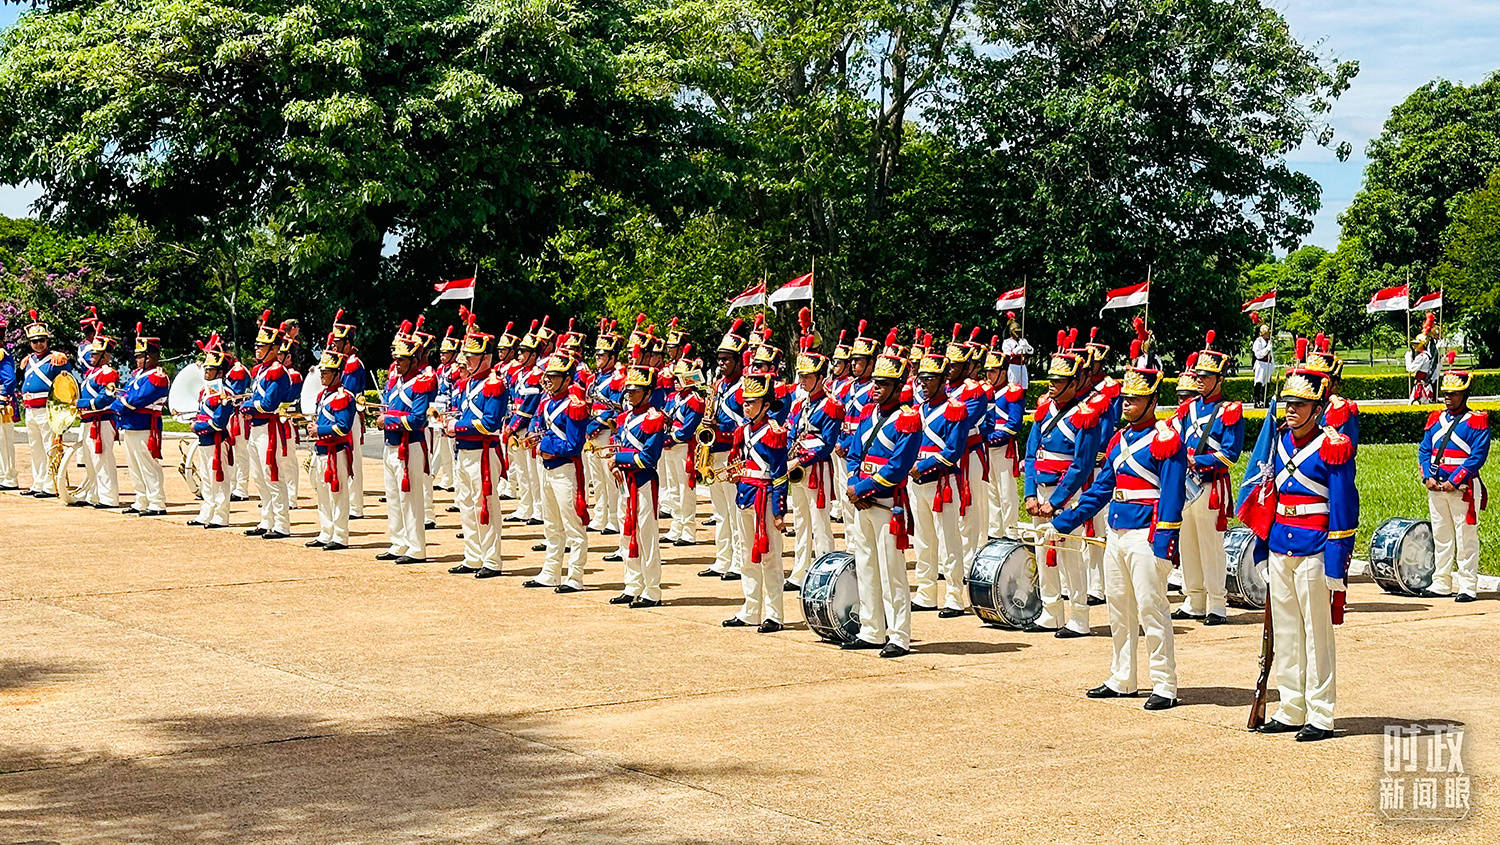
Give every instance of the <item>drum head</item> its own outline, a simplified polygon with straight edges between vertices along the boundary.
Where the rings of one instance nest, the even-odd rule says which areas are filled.
[[[202,367],[197,362],[186,365],[179,370],[169,389],[168,404],[169,411],[175,416],[179,417],[196,415],[200,393],[207,384]]]
[[[1435,570],[1435,548],[1430,522],[1422,521],[1413,524],[1407,529],[1398,546],[1398,552],[1393,562],[1393,573],[1397,581],[1411,594],[1418,594],[1431,586]]]
[[[1268,596],[1268,584],[1265,562],[1258,564],[1253,560],[1254,535],[1248,528],[1236,527],[1226,532],[1224,542],[1226,565],[1226,592],[1228,600],[1234,605],[1251,609],[1264,609]]]
[[[322,390],[321,378],[318,366],[314,366],[308,370],[304,377],[300,399],[300,409],[303,415],[309,418],[315,417],[317,410],[317,400]]]
[[[1027,627],[1041,616],[1042,606],[1034,555],[1029,545],[1013,539],[1000,539],[988,543],[971,560],[966,580],[976,614],[987,623],[1018,629]]]
[[[802,610],[809,629],[823,639],[838,643],[851,642],[857,637],[860,625],[858,584],[852,555],[846,552],[832,552],[817,559],[809,569],[801,595]]]

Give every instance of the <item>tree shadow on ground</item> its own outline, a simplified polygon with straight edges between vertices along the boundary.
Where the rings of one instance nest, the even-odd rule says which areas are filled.
[[[69,680],[92,671],[87,665],[79,663],[50,663],[21,660],[7,660],[0,663],[0,692],[23,691],[27,689],[53,685],[57,682]]]

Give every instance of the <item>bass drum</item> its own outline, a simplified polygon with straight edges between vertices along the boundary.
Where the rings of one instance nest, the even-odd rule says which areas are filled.
[[[1246,527],[1235,527],[1225,533],[1224,548],[1226,564],[1226,593],[1228,602],[1237,607],[1261,610],[1265,608],[1268,597],[1267,567],[1265,563],[1256,563],[1253,559],[1254,534]]]
[[[1435,571],[1435,556],[1433,535],[1429,521],[1403,518],[1392,518],[1385,521],[1372,535],[1369,556],[1371,578],[1387,592],[1395,595],[1416,596],[1430,588]]]
[[[1042,613],[1043,607],[1040,594],[1035,556],[1031,546],[1019,540],[1003,538],[991,541],[979,550],[970,561],[965,579],[974,612],[986,623],[1010,629],[1023,629],[1035,623]]]
[[[802,610],[809,629],[826,641],[842,644],[855,641],[860,627],[858,615],[859,599],[853,556],[846,552],[831,552],[818,558],[808,570],[801,592]]]
[[[186,365],[180,369],[171,384],[168,397],[168,409],[175,419],[181,422],[191,422],[195,419],[198,408],[200,393],[208,384],[202,368],[197,362]]]
[[[304,376],[299,401],[299,408],[302,414],[310,420],[316,418],[317,408],[317,401],[322,389],[321,378],[318,367],[314,365]]]

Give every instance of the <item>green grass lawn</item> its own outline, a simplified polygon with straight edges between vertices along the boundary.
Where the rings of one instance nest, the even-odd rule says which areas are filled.
[[[1359,447],[1356,476],[1361,505],[1360,526],[1354,553],[1356,557],[1368,559],[1370,536],[1385,520],[1394,517],[1426,519],[1428,512],[1425,488],[1418,479],[1415,444],[1369,444]],[[1500,529],[1500,515],[1493,508],[1480,512],[1481,571],[1487,574],[1500,574],[1500,546],[1493,541]],[[1496,468],[1488,463],[1481,474],[1487,487],[1494,488]],[[1233,475],[1237,484],[1243,477],[1249,454],[1248,447]]]

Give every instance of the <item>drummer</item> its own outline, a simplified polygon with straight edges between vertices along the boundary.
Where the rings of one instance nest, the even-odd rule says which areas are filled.
[[[1159,370],[1129,367],[1121,383],[1122,425],[1114,434],[1096,478],[1075,505],[1058,514],[1044,534],[1071,533],[1108,504],[1106,542],[1103,559],[1105,594],[1114,647],[1110,678],[1086,693],[1091,698],[1134,696],[1137,692],[1137,630],[1143,628],[1148,650],[1152,692],[1143,706],[1148,710],[1167,709],[1178,704],[1176,670],[1166,580],[1176,558],[1184,497],[1185,453],[1180,436],[1170,423],[1156,420],[1157,394],[1163,379]]]
[[[1429,597],[1446,597],[1455,593],[1456,602],[1471,602],[1477,599],[1479,551],[1477,514],[1487,506],[1487,490],[1479,477],[1490,447],[1488,412],[1470,410],[1467,403],[1472,381],[1472,373],[1452,369],[1443,374],[1439,389],[1445,409],[1430,414],[1417,457],[1427,494],[1434,545],[1435,569],[1431,585],[1423,594]]]
[[[104,334],[102,327],[96,327],[90,346],[90,365],[80,386],[80,395],[77,402],[86,444],[84,450],[85,481],[69,506],[91,505],[96,508],[118,508],[118,472],[114,448],[118,438],[115,415],[111,409],[122,378],[112,363],[118,340]]]
[[[195,458],[199,461],[201,507],[195,517],[187,525],[214,529],[228,527],[232,478],[232,448],[227,437],[235,407],[226,397],[227,392],[222,379],[226,357],[216,334],[202,348],[203,354],[202,367],[205,383],[199,394],[192,430],[198,437],[198,447]]]
[[[123,511],[144,516],[165,516],[164,481],[161,463],[162,419],[170,388],[170,382],[159,365],[161,342],[159,338],[144,336],[142,324],[138,323],[134,349],[136,366],[133,377],[117,397],[112,407],[118,421],[121,440],[125,448],[127,466],[134,486],[134,504]]]

